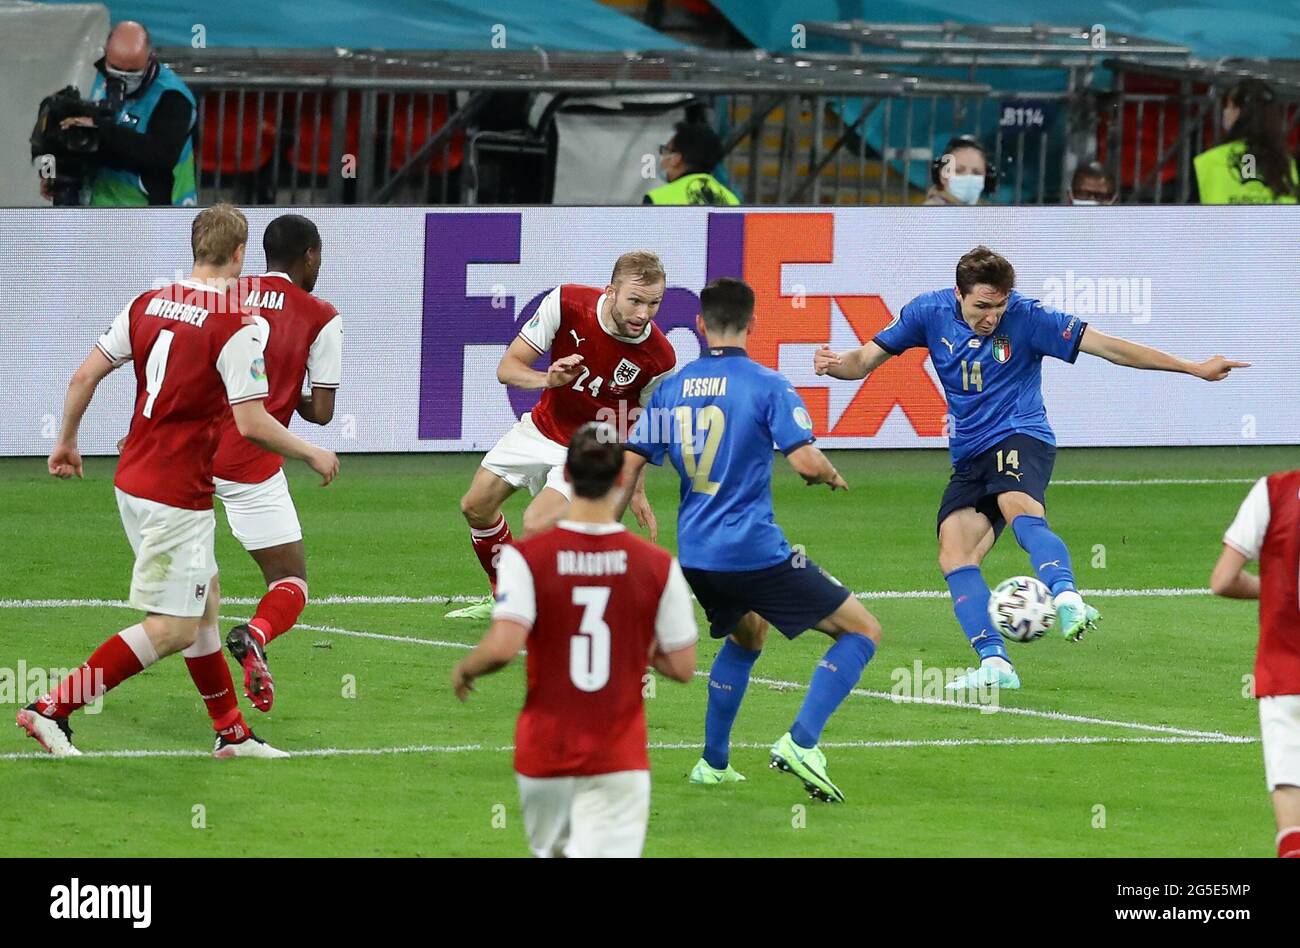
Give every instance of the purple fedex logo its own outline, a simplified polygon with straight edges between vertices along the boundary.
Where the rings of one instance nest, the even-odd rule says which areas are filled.
[[[473,264],[520,263],[521,212],[508,213],[429,213],[425,220],[425,264],[421,350],[419,437],[423,440],[462,440],[462,412],[466,389],[464,371],[466,346],[499,344],[507,347],[525,321],[532,316],[546,293],[540,293],[517,310],[515,297],[506,297],[504,306],[494,306],[491,296],[470,296],[468,290],[468,267]],[[699,304],[697,294],[680,287],[669,287],[655,322],[664,333],[679,327],[693,328]],[[510,402],[516,417],[532,409],[541,393],[509,389]],[[561,258],[555,276],[555,285],[566,281]],[[545,357],[535,365],[542,369],[548,364]],[[618,251],[611,250],[610,269]]]

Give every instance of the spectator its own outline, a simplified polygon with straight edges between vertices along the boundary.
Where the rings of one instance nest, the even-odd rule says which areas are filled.
[[[952,139],[947,143],[941,156],[933,160],[931,170],[932,183],[923,202],[924,205],[976,205],[987,187],[992,190],[985,147],[971,135],[962,135]]]
[[[1194,158],[1196,195],[1191,198],[1205,204],[1235,204],[1296,203],[1300,187],[1296,164],[1287,151],[1281,110],[1271,87],[1258,79],[1244,79],[1229,89],[1224,99],[1222,116],[1223,142]]]
[[[1067,192],[1067,204],[1078,206],[1109,205],[1116,203],[1117,197],[1117,190],[1114,177],[1097,161],[1092,161],[1078,167],[1073,174],[1070,186]]]
[[[669,183],[660,186],[650,191],[644,198],[644,203],[662,205],[739,205],[739,199],[710,173],[724,157],[722,142],[717,133],[707,124],[678,122],[675,127],[674,137],[666,144],[660,147],[660,168]]]
[[[197,116],[194,95],[169,67],[158,62],[146,27],[134,21],[122,21],[110,33],[103,57],[96,64],[98,73],[89,96],[92,101],[120,100],[115,124],[98,128],[99,147],[95,156],[96,168],[87,184],[88,197],[83,193],[83,203],[102,206],[196,205],[197,196],[192,134]],[[96,127],[92,117],[76,117],[63,120],[64,128],[76,124]]]

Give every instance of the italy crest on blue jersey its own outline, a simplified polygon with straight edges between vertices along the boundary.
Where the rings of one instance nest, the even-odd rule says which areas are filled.
[[[926,347],[944,391],[952,421],[950,427],[950,453],[954,464],[985,450],[1012,434],[1025,434],[1054,445],[1055,441],[1041,394],[1041,364],[1044,356],[1075,362],[1087,323],[1012,290],[1002,319],[990,337],[977,335],[962,317],[955,289],[949,288],[920,295],[903,307],[897,318],[873,339],[883,350],[896,355],[913,347]]]

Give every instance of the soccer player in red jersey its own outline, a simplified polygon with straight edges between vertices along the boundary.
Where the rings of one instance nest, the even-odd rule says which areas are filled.
[[[1223,597],[1259,600],[1260,634],[1253,689],[1259,705],[1266,780],[1271,793],[1278,830],[1276,840],[1278,857],[1300,858],[1300,469],[1262,477],[1252,488],[1223,539],[1224,546],[1211,578],[1212,592]],[[1243,568],[1251,559],[1259,562],[1259,576],[1245,572]]]
[[[263,357],[264,329],[241,309],[229,286],[242,269],[248,226],[242,212],[224,203],[199,212],[192,225],[193,269],[188,280],[140,294],[118,315],[70,381],[59,439],[47,462],[50,474],[65,479],[83,473],[76,432],[99,382],[118,366],[134,360],[137,389],[133,418],[114,480],[120,516],[135,555],[129,602],[146,613],[142,621],[111,636],[53,691],[17,713],[17,722],[53,756],[76,756],[68,715],[160,659],[180,650],[204,701],[216,732],[214,757],[287,757],[255,737],[241,716],[217,627],[219,588],[215,558],[212,467],[222,415],[229,403],[241,433],[271,451],[306,460],[328,485],[338,471],[338,457],[291,434],[264,410],[267,383]]]
[[[265,657],[265,646],[294,626],[307,602],[308,586],[302,531],[279,455],[266,450],[241,435],[232,412],[225,413],[213,469],[217,497],[222,501],[232,532],[260,567],[268,588],[249,621],[235,626],[226,638],[227,649],[244,670],[245,694],[259,711],[270,711],[275,688]],[[263,243],[268,273],[241,281],[238,294],[244,308],[262,321],[269,389],[265,404],[267,413],[287,427],[295,411],[306,420],[322,426],[332,421],[342,365],[342,320],[334,306],[312,295],[321,265],[322,242],[315,224],[303,216],[288,213],[273,220],[264,232]],[[302,394],[304,379],[310,378],[311,394]]]
[[[525,486],[534,497],[523,515],[525,537],[549,528],[563,515],[572,493],[562,474],[570,436],[584,423],[600,421],[630,425],[657,383],[675,367],[675,354],[664,333],[652,323],[666,291],[666,274],[656,254],[637,250],[620,256],[606,289],[565,283],[549,293],[506,351],[498,367],[498,381],[516,388],[545,390],[535,409],[524,416],[485,456],[460,506],[470,528],[473,550],[494,587],[496,553],[513,539],[501,507],[516,490]],[[655,539],[656,525],[640,479],[631,504],[638,523]],[[448,613],[449,618],[488,619],[492,613],[491,598]],[[547,372],[535,370],[531,365],[549,349],[552,361]]]
[[[527,645],[527,693],[516,731],[515,766],[530,849],[539,857],[635,857],[641,854],[648,820],[650,787],[642,682],[648,664],[678,682],[689,682],[695,670],[697,631],[689,589],[676,559],[663,549],[628,533],[613,515],[623,496],[623,451],[613,428],[589,423],[572,435],[563,472],[575,495],[558,525],[501,550],[493,624],[478,646],[454,668],[451,680],[458,699],[465,701],[476,678],[503,668]]]

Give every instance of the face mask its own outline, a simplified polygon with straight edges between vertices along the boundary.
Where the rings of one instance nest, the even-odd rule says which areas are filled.
[[[107,79],[120,81],[123,85],[126,96],[132,95],[140,89],[143,84],[148,68],[137,71],[121,71],[105,65],[104,70]]]
[[[976,204],[983,190],[985,179],[983,175],[954,175],[948,178],[948,190],[963,204],[972,205]]]

